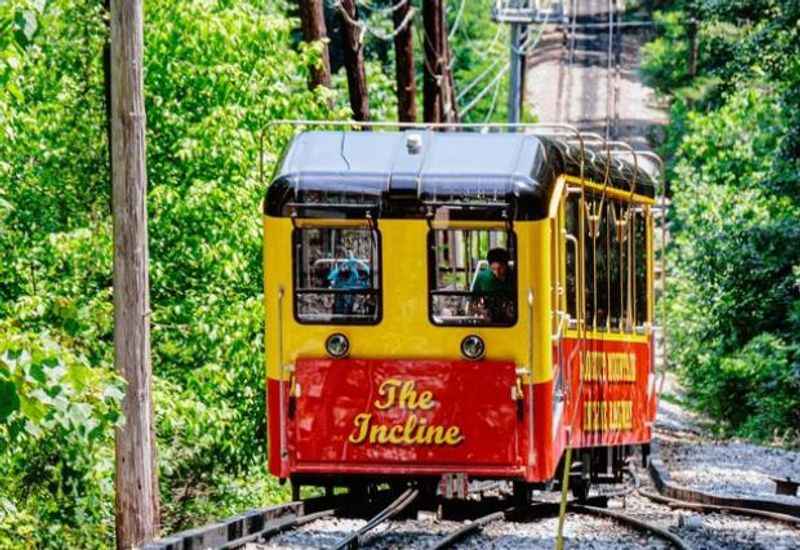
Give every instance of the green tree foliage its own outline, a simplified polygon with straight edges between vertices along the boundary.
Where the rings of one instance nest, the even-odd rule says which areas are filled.
[[[462,122],[504,122],[507,116],[508,74],[504,69],[508,62],[509,25],[492,23],[491,16],[494,0],[452,0],[447,3],[447,15],[456,95],[465,94],[458,100],[459,111],[475,100],[475,105],[461,118]],[[394,55],[393,42],[381,39],[376,34],[387,36],[393,32],[393,21],[389,10],[397,0],[371,0],[358,3],[360,20],[365,22],[375,33],[365,33],[364,40],[372,120],[397,120],[394,76]],[[411,0],[412,6],[416,8],[417,14],[413,22],[419,119],[422,120],[423,102],[424,54],[423,47],[425,36],[422,15],[422,0]],[[340,24],[334,2],[326,1],[328,28],[331,41],[331,54],[334,70],[341,66],[343,56]],[[335,76],[337,90],[346,89],[343,70]],[[347,98],[340,94],[339,109],[347,109]],[[528,114],[525,120],[533,120]]]
[[[800,270],[800,152],[797,125],[800,120],[800,75],[796,53],[800,44],[797,3],[789,0],[738,0],[734,2],[700,0],[681,4],[657,16],[663,32],[645,48],[645,71],[656,88],[673,96],[671,123],[663,150],[669,160],[669,172],[673,193],[673,236],[670,311],[673,356],[697,405],[718,420],[720,429],[760,439],[787,434],[797,436],[800,425],[800,287],[797,275]],[[693,79],[688,73],[689,46],[686,24],[692,18],[698,19],[698,73]]]
[[[260,202],[264,192],[258,167],[269,173],[290,130],[261,131],[274,118],[343,118],[343,111],[330,112],[327,99],[342,100],[334,92],[307,90],[308,68],[318,60],[318,52],[292,40],[297,22],[288,18],[284,1],[250,0],[241,2],[156,0],[145,4],[145,95],[147,111],[153,355],[164,530],[173,531],[285,496],[265,472],[265,433]],[[103,58],[108,32],[102,2],[83,0],[11,0],[0,4],[0,199],[0,547],[107,547],[113,543],[113,433],[122,387],[113,370],[112,247]]]

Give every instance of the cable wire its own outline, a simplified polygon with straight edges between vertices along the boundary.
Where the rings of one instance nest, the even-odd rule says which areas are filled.
[[[488,123],[491,119],[496,109],[498,102],[499,94],[501,87],[501,81],[497,81],[499,82],[496,84],[492,99],[492,103],[489,111],[487,115],[484,120],[484,123]]]
[[[497,73],[490,83],[465,106],[461,110],[461,117],[465,116],[491,89],[510,69],[510,62],[507,62],[505,66]]]
[[[374,7],[370,1],[366,0],[357,0],[357,3],[363,6],[373,13],[380,14],[389,14],[393,13],[408,4],[409,0],[400,0],[396,3],[390,6],[382,8],[378,8]]]
[[[510,61],[495,75],[491,82],[469,102],[461,111],[462,118],[464,116],[495,86],[499,87],[499,80],[510,68]],[[513,48],[516,54],[524,57],[538,45],[549,20],[549,14],[548,14],[535,37],[532,37],[530,31],[528,30],[526,39],[519,49]],[[457,99],[460,99],[480,81],[486,73],[490,72],[493,67],[499,62],[499,57],[488,69],[484,71],[465,89],[459,95]]]
[[[462,0],[460,5],[452,28],[448,34],[448,38],[451,39],[453,38],[460,24],[466,3],[466,0]]]
[[[365,33],[370,34],[376,38],[383,41],[392,41],[399,34],[404,31],[415,17],[417,12],[416,8],[411,7],[400,25],[395,28],[393,32],[387,34],[380,31],[375,30],[365,23],[352,18],[348,12],[342,5],[340,0],[337,0],[334,4],[335,7],[349,25],[357,27],[361,30],[362,38]]]

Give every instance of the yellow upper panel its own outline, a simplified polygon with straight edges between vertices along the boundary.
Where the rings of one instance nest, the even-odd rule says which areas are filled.
[[[513,226],[517,238],[518,322],[510,328],[478,327],[441,327],[432,325],[428,315],[428,270],[427,239],[429,227],[425,220],[381,219],[377,227],[381,233],[382,277],[382,321],[372,326],[298,324],[294,318],[292,303],[292,223],[289,218],[264,217],[264,254],[267,359],[268,375],[272,378],[281,378],[280,365],[292,364],[298,357],[325,357],[324,340],[333,332],[342,332],[351,340],[351,358],[397,358],[460,359],[460,342],[468,334],[479,334],[486,342],[486,359],[514,361],[520,368],[531,368],[530,355],[533,351],[533,382],[545,381],[551,379],[550,328],[549,221],[518,222]],[[314,224],[325,225],[325,220],[314,220]],[[496,223],[486,223],[483,227],[497,227]],[[529,290],[534,301],[529,305]],[[536,344],[530,348],[531,335]],[[531,314],[534,320],[531,332]]]

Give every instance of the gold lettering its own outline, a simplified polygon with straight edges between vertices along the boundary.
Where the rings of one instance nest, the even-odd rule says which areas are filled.
[[[584,431],[598,431],[629,430],[633,429],[633,424],[632,401],[588,401],[584,403],[584,410],[583,427]]]
[[[373,414],[365,412],[356,415],[353,421],[354,429],[348,437],[348,441],[355,444],[363,443],[401,445],[457,445],[466,439],[459,426],[429,425],[427,420],[412,413],[407,416],[403,422],[391,425],[373,424]],[[433,409],[436,404],[432,390],[416,391],[416,381],[412,380],[403,381],[395,378],[389,378],[382,382],[378,389],[379,398],[372,402],[375,408],[382,411],[394,408],[404,409],[410,411],[421,410],[425,411]]]
[[[415,414],[411,414],[407,419],[404,425],[403,430],[403,435],[402,439],[404,444],[408,444],[409,445],[414,443],[414,438],[413,440],[412,434],[414,430],[417,425],[417,418]]]
[[[349,437],[348,439],[351,443],[358,444],[363,442],[367,436],[370,420],[372,415],[368,413],[359,413],[354,419],[354,425],[356,429]]]
[[[403,440],[402,436],[404,427],[403,425],[394,425],[389,431],[389,442],[396,445],[401,444]]]
[[[370,443],[376,443],[385,444],[388,440],[387,433],[388,427],[384,425],[373,425],[370,430]]]
[[[382,403],[379,399],[374,402],[375,407],[380,410],[385,410],[390,408],[394,405],[396,398],[396,391],[402,382],[396,379],[388,379],[383,382],[379,388],[378,393],[381,396],[385,396],[386,400]]]
[[[418,408],[424,410],[429,410],[434,407],[433,396],[431,391],[426,390],[421,393],[419,397],[418,404]]]
[[[419,418],[419,426],[415,435],[414,442],[418,444],[425,444],[425,437],[427,420],[423,418]]]
[[[401,408],[406,408],[413,411],[416,407],[417,394],[414,388],[415,386],[415,381],[407,381],[403,383],[400,394],[398,405]]]
[[[445,437],[445,443],[448,445],[456,445],[462,441],[463,437],[460,432],[460,428],[456,426],[451,426],[446,430]]]
[[[440,446],[444,441],[444,428],[441,426],[429,426],[427,429],[428,432],[425,439],[426,443],[434,443]]]
[[[636,356],[632,353],[620,353],[586,352],[584,355],[584,362],[581,363],[580,373],[581,379],[585,381],[608,382],[635,382],[636,378]]]

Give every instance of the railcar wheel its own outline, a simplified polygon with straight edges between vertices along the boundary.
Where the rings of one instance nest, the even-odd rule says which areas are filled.
[[[573,497],[580,502],[584,502],[588,499],[591,486],[590,480],[582,477],[575,477],[570,480],[570,487]]]
[[[515,481],[512,483],[513,499],[516,504],[522,506],[530,504],[531,500],[531,488],[529,484],[523,481]]]

